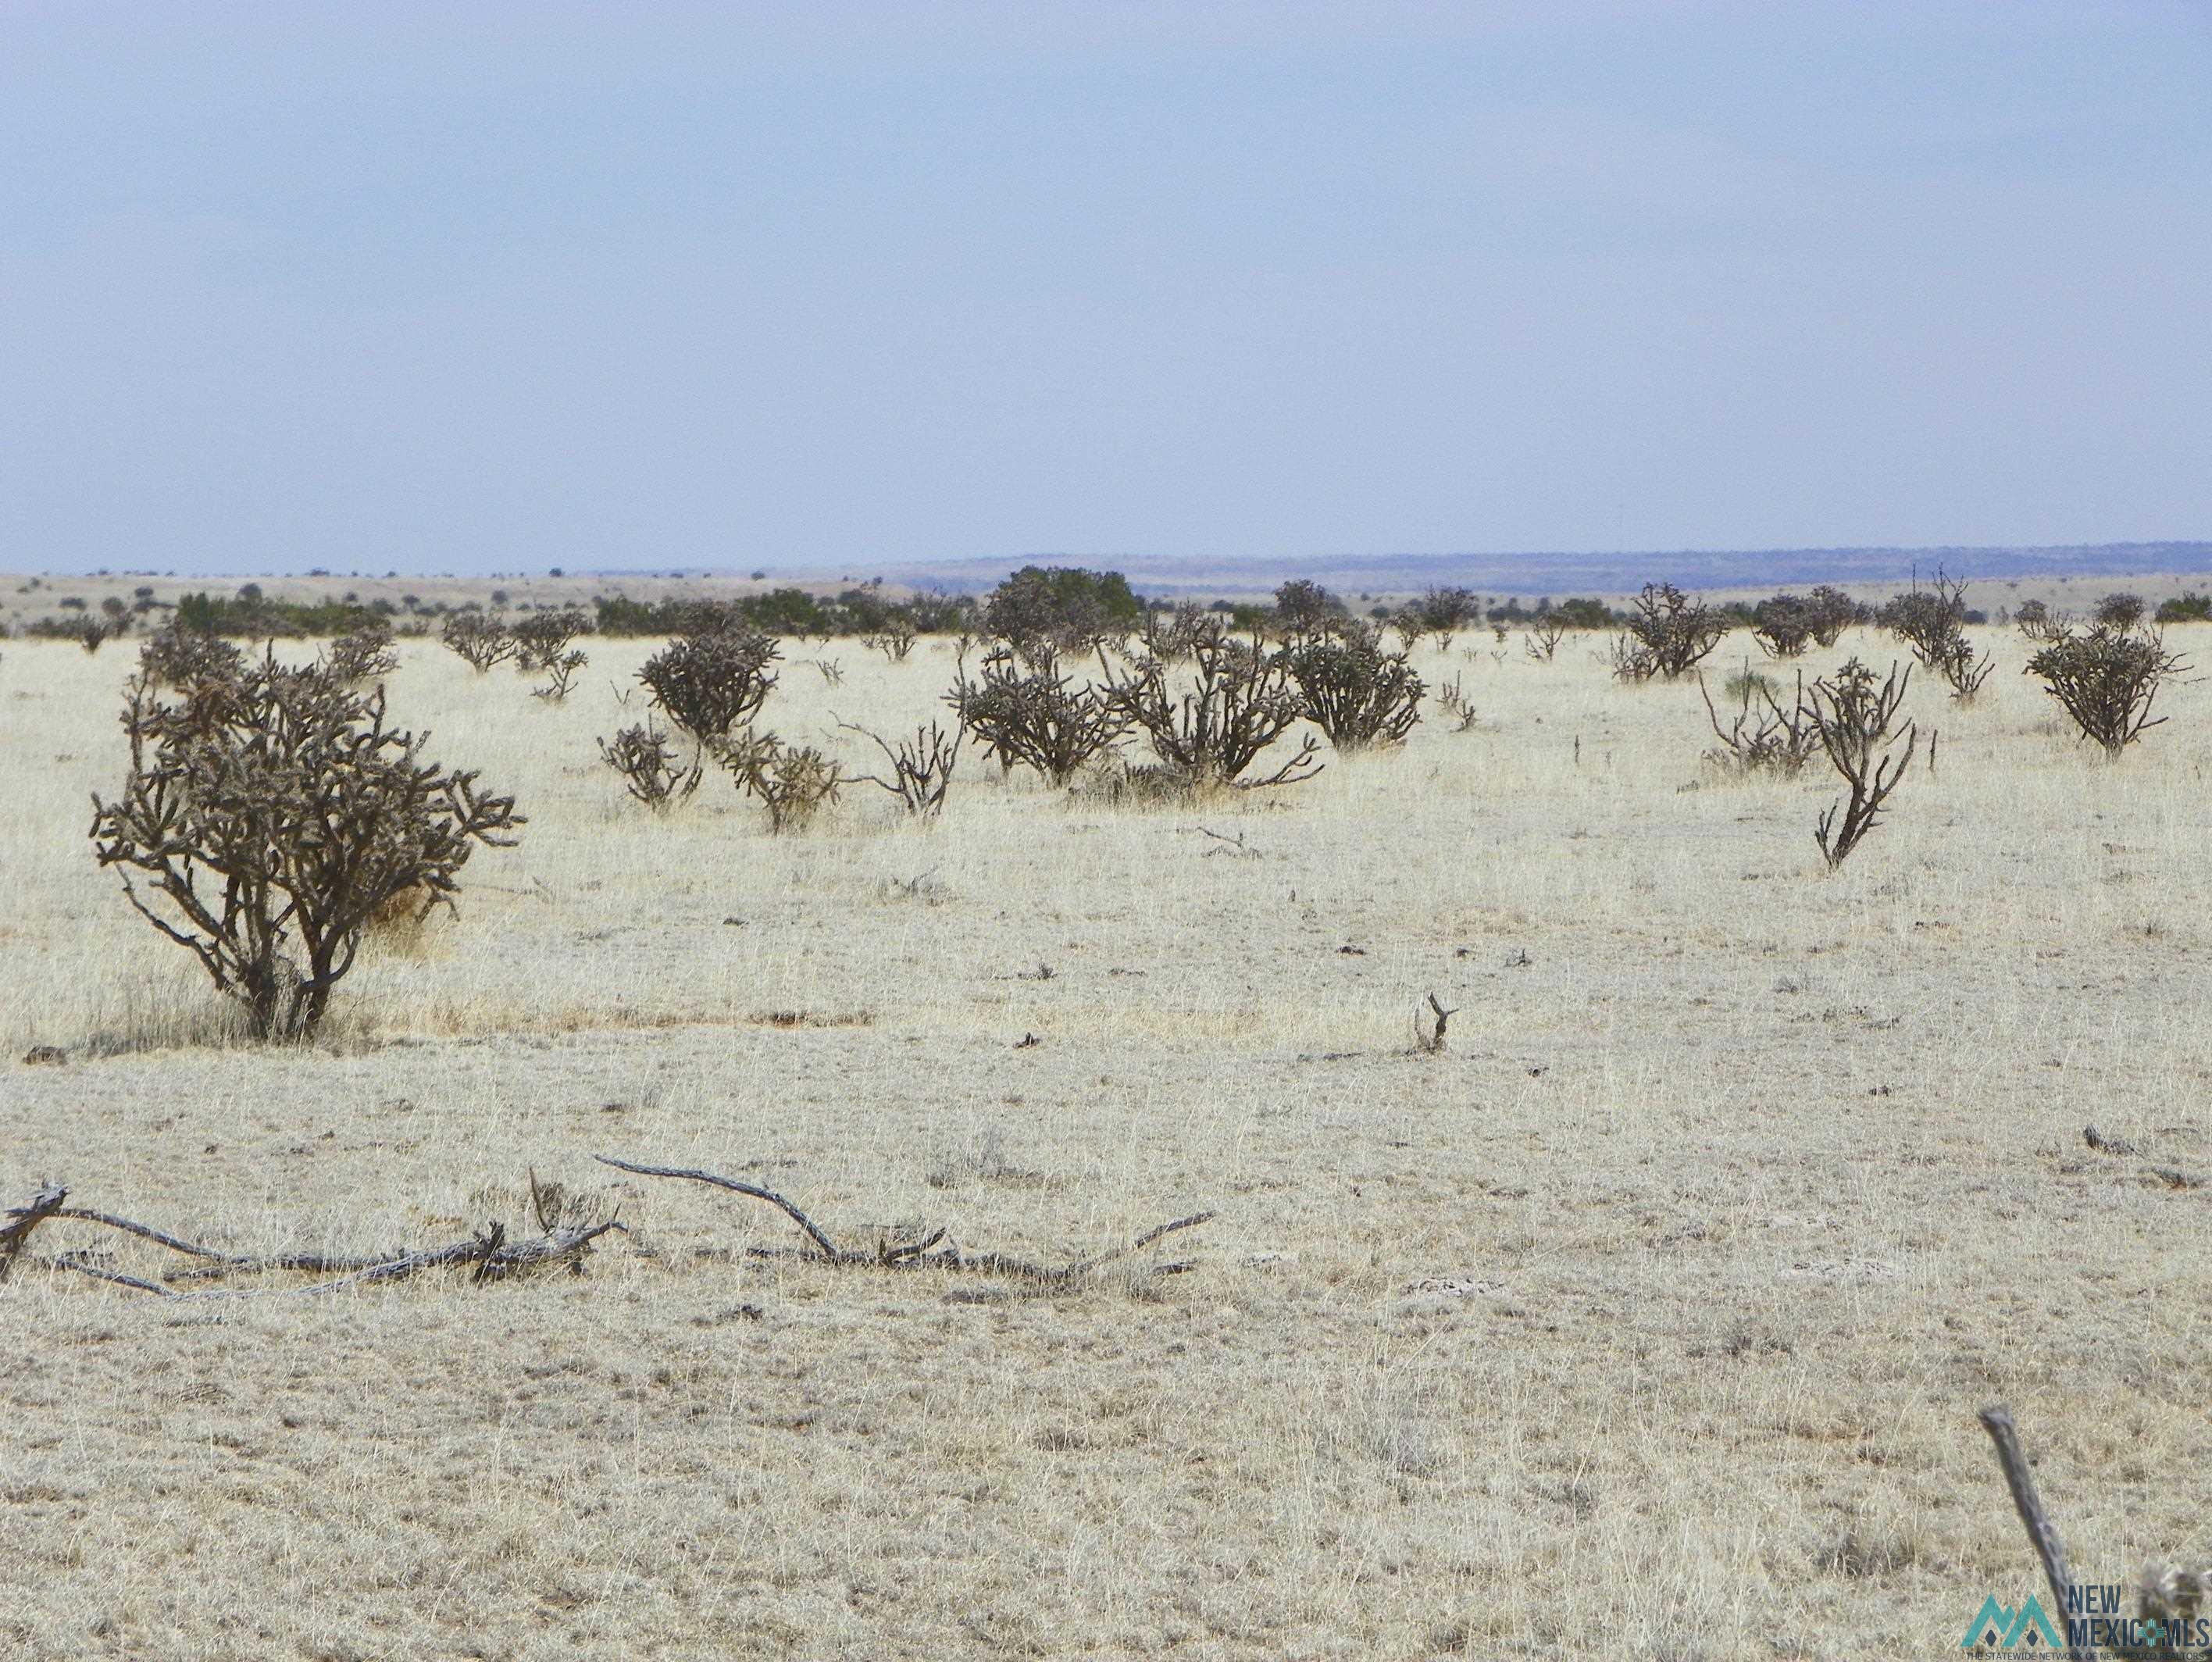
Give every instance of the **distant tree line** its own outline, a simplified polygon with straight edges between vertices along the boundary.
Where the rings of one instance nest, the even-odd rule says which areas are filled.
[[[1158,617],[1212,614],[1241,632],[1280,638],[1350,629],[1356,616],[1346,600],[1308,579],[1282,584],[1270,603],[1218,601],[1206,606],[1139,595],[1117,571],[1024,566],[986,595],[886,597],[878,581],[827,595],[790,585],[724,599],[668,597],[646,602],[619,594],[593,597],[595,632],[614,637],[670,637],[719,622],[739,624],[776,637],[878,637],[885,634],[975,634],[1020,645],[1048,641],[1060,650],[1143,634]],[[474,600],[451,606],[414,595],[363,602],[356,594],[311,601],[276,599],[249,582],[232,595],[187,592],[171,605],[142,585],[131,601],[108,597],[96,613],[77,595],[56,598],[57,613],[25,624],[27,636],[80,640],[96,631],[109,638],[126,634],[149,613],[168,612],[176,628],[195,634],[237,639],[332,638],[356,633],[382,620],[404,635],[427,633],[427,620],[486,610]],[[1408,643],[1427,636],[1446,645],[1455,633],[1478,628],[1610,631],[1632,627],[1638,614],[1592,597],[1493,597],[1456,586],[1433,586],[1407,603],[1367,606],[1365,623],[1397,632]],[[1830,644],[1843,626],[1892,622],[1900,605],[1929,603],[1902,596],[1877,612],[1826,585],[1803,593],[1712,604],[1704,615],[1729,628],[1751,629],[1777,655],[1792,656],[1808,641]],[[2155,606],[2122,594],[2099,603],[2099,617],[2127,600],[2160,624],[2212,621],[2212,597],[2189,591]],[[1973,628],[1990,621],[1983,610],[1957,607],[1953,622]],[[2029,629],[2047,609],[2030,601],[2017,614]],[[491,609],[507,609],[508,591],[492,590]]]

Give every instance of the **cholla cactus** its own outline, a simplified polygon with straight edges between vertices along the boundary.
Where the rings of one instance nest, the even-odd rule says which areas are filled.
[[[1291,684],[1288,656],[1233,637],[1218,622],[1209,619],[1194,648],[1194,667],[1188,688],[1178,694],[1162,664],[1141,663],[1134,676],[1109,682],[1106,705],[1126,725],[1143,731],[1161,762],[1199,788],[1229,786],[1249,790],[1301,782],[1318,773],[1317,743],[1310,735],[1297,752],[1268,775],[1245,778],[1248,768],[1306,713],[1305,701]]]
[[[2157,1625],[2160,1631],[2155,1640],[2145,1636],[2149,1647],[2134,1653],[2159,1658],[2203,1654],[2203,1644],[2188,1642],[2203,1633],[2205,1618],[2212,1615],[2212,1564],[2192,1568],[2153,1564],[2145,1568],[2138,1586],[2137,1617],[2139,1623]]]
[[[749,728],[712,746],[714,754],[742,791],[761,801],[768,810],[773,834],[803,827],[820,809],[836,800],[844,781],[836,764],[812,747],[787,747],[774,733],[757,733]]]
[[[323,655],[323,661],[334,677],[345,685],[359,685],[380,681],[397,669],[398,660],[391,626],[380,617],[333,640]]]
[[[1318,635],[1302,640],[1286,651],[1286,666],[1301,695],[1304,713],[1319,725],[1338,751],[1347,753],[1400,744],[1419,719],[1419,704],[1427,688],[1402,655],[1384,652],[1374,634],[1362,628],[1348,635]]]
[[[441,642],[467,662],[480,674],[487,672],[495,664],[516,657],[522,648],[512,633],[502,624],[479,611],[462,611],[450,616],[441,634]]]
[[[2187,671],[2190,666],[2166,647],[2156,631],[2138,632],[2100,623],[2083,634],[2066,632],[2030,659],[2027,672],[2042,679],[2049,694],[2059,701],[2084,737],[2092,739],[2115,759],[2147,729],[2161,724],[2167,719],[2149,714],[2162,684]]]
[[[665,811],[676,802],[687,798],[696,790],[703,773],[703,763],[696,753],[688,764],[679,760],[670,743],[670,735],[657,728],[641,724],[619,731],[611,741],[599,739],[599,749],[603,760],[621,776],[630,796],[658,812]]]
[[[776,641],[762,632],[739,626],[715,628],[682,635],[647,661],[637,675],[662,713],[702,745],[713,745],[752,721],[777,682],[769,666],[781,656]]]
[[[452,902],[459,874],[477,845],[511,846],[522,823],[513,798],[480,792],[473,772],[447,770],[420,760],[424,736],[387,729],[382,689],[363,697],[320,667],[286,668],[270,655],[235,676],[195,683],[173,701],[162,701],[143,676],[131,682],[123,717],[131,768],[116,800],[95,798],[92,834],[100,865],[118,869],[128,900],[165,937],[193,950],[221,992],[244,1005],[257,1038],[306,1038],[321,1022],[332,986],[351,968],[363,933],[398,895],[417,894],[421,908]],[[140,896],[132,873],[148,876],[160,908]]]

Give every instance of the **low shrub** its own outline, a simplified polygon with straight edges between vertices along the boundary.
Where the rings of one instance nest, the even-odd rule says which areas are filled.
[[[2025,671],[2043,680],[2046,690],[2065,709],[2083,737],[2095,742],[2115,760],[2148,729],[2168,719],[2149,714],[2160,688],[2167,682],[2186,672],[2191,666],[2167,650],[2159,634],[2100,622],[2083,634],[2069,633],[2033,656]]]
[[[1419,706],[1427,687],[1403,655],[1387,652],[1364,627],[1347,635],[1311,635],[1289,648],[1284,657],[1290,677],[1298,688],[1304,714],[1320,727],[1340,753],[1401,744],[1419,719]]]
[[[1710,606],[1692,601],[1672,584],[1647,584],[1639,594],[1626,625],[1626,633],[1615,640],[1612,658],[1614,675],[1620,679],[1638,682],[1656,677],[1674,680],[1687,673],[1715,648],[1726,632],[1729,622]]]
[[[769,667],[781,656],[774,639],[743,624],[680,635],[645,663],[636,675],[664,715],[703,746],[730,736],[755,719],[778,679]]]
[[[1159,761],[1197,789],[1223,786],[1253,790],[1301,782],[1318,773],[1317,743],[1310,735],[1298,752],[1267,775],[1245,779],[1246,771],[1307,713],[1304,700],[1292,684],[1287,652],[1268,652],[1210,622],[1194,649],[1194,666],[1188,686],[1171,682],[1164,666],[1152,661],[1140,664],[1133,676],[1108,684],[1106,703],[1127,727],[1144,731]]]
[[[665,732],[648,725],[638,725],[619,731],[611,741],[602,738],[597,742],[602,760],[622,778],[629,794],[658,813],[695,793],[703,776],[703,762],[696,747],[689,762],[680,761]]]
[[[128,901],[163,936],[192,950],[221,992],[242,1005],[257,1038],[309,1037],[323,1018],[332,987],[350,970],[366,929],[404,893],[424,907],[452,902],[460,871],[477,845],[511,846],[523,821],[512,798],[481,792],[475,775],[422,761],[422,737],[388,727],[381,689],[363,697],[319,666],[289,669],[266,656],[234,676],[199,682],[167,702],[143,678],[132,681],[122,717],[131,767],[115,800],[96,798],[93,838],[100,865],[118,868]],[[158,909],[132,883],[133,872],[149,877]]]
[[[1064,786],[1096,756],[1113,747],[1127,730],[1129,720],[1103,688],[1060,670],[1056,655],[1046,652],[1037,666],[1024,669],[1011,649],[1002,648],[985,658],[979,676],[971,682],[963,667],[945,698],[964,731],[971,734],[1008,769],[1018,763],[1030,766],[1054,787]]]

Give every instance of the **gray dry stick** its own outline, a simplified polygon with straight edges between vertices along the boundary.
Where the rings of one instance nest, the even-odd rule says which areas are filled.
[[[44,1185],[26,1206],[11,1209],[4,1215],[15,1220],[0,1228],[0,1283],[7,1281],[17,1255],[38,1224],[59,1211],[68,1191],[59,1185]]]
[[[2063,1624],[2071,1604],[2071,1579],[2057,1534],[2040,1501],[2008,1407],[2001,1404],[1984,1408],[1978,1416],[1991,1439],[2014,1505],[2043,1567],[2055,1601],[2053,1618]],[[2070,1647],[2067,1654],[2076,1662],[2092,1662],[2088,1650]]]
[[[704,1183],[768,1202],[781,1210],[806,1232],[824,1260],[836,1265],[932,1267],[1022,1278],[1054,1285],[1066,1285],[1103,1265],[1139,1250],[1170,1234],[1210,1222],[1216,1214],[1208,1210],[1170,1221],[1148,1230],[1127,1244],[1063,1266],[1046,1266],[999,1253],[965,1253],[956,1244],[933,1256],[922,1255],[944,1239],[945,1231],[940,1228],[923,1241],[876,1253],[845,1251],[790,1200],[764,1187],[701,1169],[654,1167],[597,1154],[593,1158],[615,1168],[641,1175],[673,1178]]]

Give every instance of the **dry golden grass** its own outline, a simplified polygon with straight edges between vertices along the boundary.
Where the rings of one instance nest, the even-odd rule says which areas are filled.
[[[721,778],[663,821],[629,804],[592,750],[647,644],[605,642],[565,707],[407,642],[392,703],[532,816],[521,845],[468,868],[460,915],[364,957],[314,1048],[235,1046],[189,958],[136,919],[89,854],[88,798],[123,767],[114,713],[131,652],[11,643],[1,651],[0,1198],[64,1180],[82,1202],[242,1248],[441,1242],[495,1216],[520,1228],[528,1168],[621,1206],[637,1233],[571,1277],[174,1304],[76,1277],[24,1270],[0,1294],[0,1653],[36,1658],[1843,1655],[1951,1651],[1983,1598],[2036,1586],[1973,1410],[2009,1398],[2085,1579],[2121,1580],[2154,1553],[2203,1549],[2208,1196],[2149,1176],[2150,1164],[2212,1171],[2203,1093],[2207,696],[2194,688],[2116,768],[2059,731],[2014,639],[1988,633],[2002,666],[1974,709],[1916,678],[1910,707],[1942,740],[1843,872],[1822,876],[1810,828],[1834,783],[1722,784],[1693,686],[1615,687],[1577,639],[1548,667],[1478,642],[1424,670],[1461,673],[1483,717],[1285,792],[1167,812],[1073,804],[967,760],[942,824],[913,827],[866,786],[807,835],[775,839]],[[1205,1205],[1220,1217],[1161,1246],[1198,1267],[994,1306],[947,1304],[944,1280],[744,1258],[793,1232],[765,1206],[595,1166],[593,1151],[744,1174],[786,1191],[834,1230],[945,1223],[959,1242],[1064,1259]],[[949,649],[927,641],[902,665],[844,645],[842,687],[789,665],[768,718],[783,737],[868,760],[830,713],[889,730],[927,718],[950,676]],[[1412,1054],[1413,1010],[1431,989],[1461,1009],[1444,1055]],[[58,1222],[39,1246],[96,1246],[140,1274],[170,1266],[118,1236]],[[2085,1150],[2086,1121],[2147,1156]],[[17,1065],[32,1045],[67,1048],[66,1067]]]

